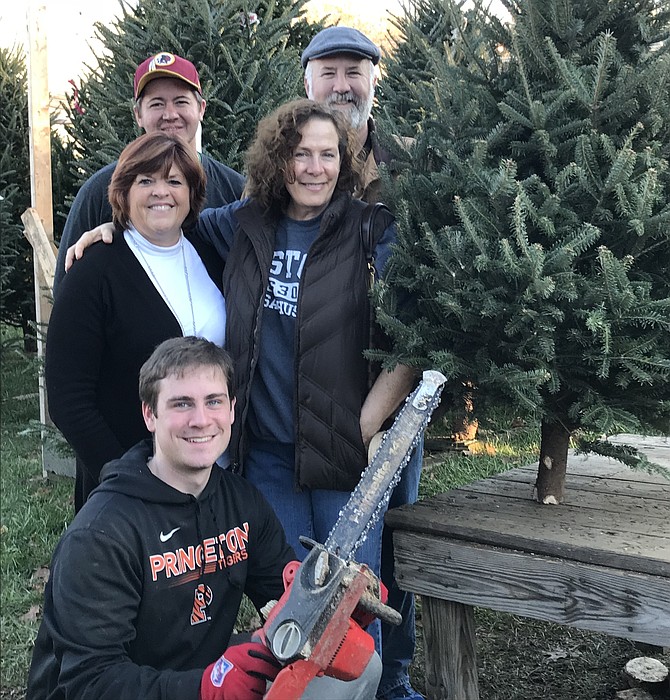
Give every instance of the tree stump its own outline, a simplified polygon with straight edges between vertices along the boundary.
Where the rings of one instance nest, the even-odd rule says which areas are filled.
[[[641,689],[654,693],[664,692],[668,687],[668,668],[661,662],[656,659],[649,657],[637,657],[627,662],[624,668],[624,673],[628,683],[631,688]]]
[[[615,696],[616,700],[654,700],[653,696],[649,692],[638,688],[630,689],[617,692]]]
[[[463,402],[463,413],[454,419],[452,425],[452,438],[455,443],[467,445],[477,439],[478,424],[478,420],[473,417],[474,409],[473,397],[471,393],[466,393]]]

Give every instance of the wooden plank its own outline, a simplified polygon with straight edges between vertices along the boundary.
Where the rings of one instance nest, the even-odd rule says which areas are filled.
[[[650,474],[640,469],[633,469],[615,459],[593,453],[583,454],[577,454],[574,450],[570,452],[568,463],[568,470],[577,473],[585,469],[591,474],[595,473],[614,476],[619,478],[649,481],[654,481],[658,483],[667,482],[662,476],[655,474]],[[627,441],[617,441],[615,436],[609,441],[615,444],[630,444],[640,450],[652,461],[656,462],[666,469],[670,469],[670,448],[664,445],[664,438],[648,439],[644,443],[633,440]]]
[[[592,453],[586,454],[577,454],[576,450],[569,450],[567,474],[574,475],[605,476],[638,482],[668,484],[668,479],[658,474],[650,474],[642,470],[635,470],[616,460]],[[666,436],[645,436],[624,434],[608,437],[609,442],[616,444],[628,444],[638,448],[651,460],[670,470],[670,438]],[[534,476],[537,472],[537,464],[533,464],[505,472],[507,475],[521,474],[533,475],[532,481],[536,480]]]
[[[609,527],[618,527],[622,524],[630,524],[633,528],[642,527],[642,521],[647,517],[670,518],[670,485],[666,494],[645,498],[634,491],[624,494],[614,493],[604,493],[599,490],[566,491],[565,502],[560,507],[568,510],[578,508],[582,510],[587,518],[597,518],[607,522]],[[483,502],[487,502],[504,511],[513,511],[518,500],[525,504],[532,500],[529,497],[528,484],[519,482],[488,479],[463,486],[446,494],[460,502],[476,504]],[[557,506],[542,506],[550,509]]]
[[[633,573],[554,558],[465,543],[447,538],[396,530],[394,537],[397,581],[401,588],[423,596],[429,596],[474,606],[478,606],[663,646],[670,642],[670,578]]]
[[[609,437],[606,441],[618,444],[626,444],[634,446],[642,450],[646,450],[646,448],[666,448],[668,451],[668,459],[670,459],[670,436],[653,436],[634,434],[618,434]]]
[[[568,506],[578,506],[612,511],[620,508],[630,508],[641,502],[645,505],[650,502],[656,506],[665,506],[670,500],[670,484],[666,487],[654,485],[642,485],[641,490],[628,485],[624,488],[620,488],[617,483],[613,484],[608,480],[601,479],[593,481],[588,478],[581,484],[572,483],[566,487],[565,502]],[[533,500],[534,486],[525,481],[510,479],[491,478],[474,482],[458,488],[457,491],[465,494],[497,496],[527,501]]]
[[[670,481],[660,474],[648,473],[642,470],[634,470],[613,459],[596,455],[589,455],[586,459],[583,454],[569,458],[567,468],[568,479],[576,477],[607,478],[624,482],[667,485]],[[501,473],[501,476],[520,476],[525,475],[528,481],[534,483],[537,472],[537,465],[530,465],[526,467],[519,467]]]
[[[385,522],[392,528],[409,531],[551,556],[562,557],[566,560],[620,568],[630,571],[661,575],[670,570],[670,538],[630,532],[619,532],[600,529],[595,521],[593,527],[575,526],[563,517],[568,511],[564,506],[547,508],[531,501],[526,504],[516,503],[527,507],[512,515],[492,511],[482,512],[471,508],[451,507],[438,496],[412,505],[393,509],[386,514]]]
[[[468,501],[459,503],[456,497],[446,494],[388,512],[386,522],[392,527],[407,530],[468,539],[469,541],[514,548],[611,566],[616,566],[616,556],[626,563],[625,568],[652,566],[655,572],[660,565],[670,568],[670,538],[668,534],[668,523],[664,518],[640,516],[643,526],[634,522],[618,523],[615,518],[596,518],[579,508],[559,507],[547,508],[533,502],[516,501],[511,512],[493,504]]]
[[[532,535],[542,528],[541,538],[549,539],[555,536],[561,542],[567,533],[576,537],[597,538],[599,533],[626,532],[646,535],[651,538],[667,540],[666,547],[670,551],[670,503],[658,500],[629,499],[630,504],[637,503],[638,507],[622,508],[615,512],[582,508],[579,503],[573,505],[545,506],[529,499],[515,498],[475,493],[466,489],[458,489],[417,502],[413,505],[391,510],[387,515],[387,522],[393,526],[411,530],[428,527],[437,534],[449,536],[453,523],[465,523],[472,515],[472,525],[477,523],[487,530],[485,514],[490,513],[500,521],[495,526],[495,531]],[[655,547],[659,543],[650,538],[649,547]]]
[[[48,236],[36,209],[30,207],[20,216],[25,227],[24,234],[31,245],[38,265],[44,278],[50,295],[53,286],[55,271],[57,254],[57,250],[54,244],[53,239]]]
[[[567,502],[577,502],[581,493],[585,491],[613,495],[625,495],[657,500],[666,501],[670,498],[670,482],[662,480],[652,482],[628,480],[604,475],[600,476],[569,474],[566,479],[565,497]],[[514,469],[476,483],[482,483],[486,481],[506,482],[523,484],[527,490],[528,498],[533,498],[536,473],[525,470]],[[470,484],[460,488],[470,488]]]
[[[649,460],[666,468],[666,469],[670,469],[670,446],[652,446],[646,447],[642,450]]]
[[[468,517],[469,511],[481,513],[491,513],[496,517],[515,521],[522,520],[516,526],[521,532],[538,527],[538,521],[568,528],[580,536],[598,539],[602,533],[606,535],[629,532],[656,538],[668,538],[670,547],[670,503],[657,500],[646,501],[640,498],[631,497],[616,504],[616,508],[607,508],[607,496],[589,493],[576,504],[564,504],[559,507],[541,505],[527,499],[510,497],[499,494],[476,493],[466,489],[458,489],[435,497],[429,501],[437,507],[446,509],[448,513],[457,512],[457,517]],[[585,507],[584,502],[590,499],[593,507]],[[546,514],[545,509],[553,511]]]

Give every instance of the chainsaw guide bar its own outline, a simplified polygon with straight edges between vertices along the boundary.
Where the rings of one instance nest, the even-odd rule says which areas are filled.
[[[423,373],[423,379],[415,391],[409,396],[390,429],[386,432],[355,490],[342,510],[324,545],[301,536],[300,541],[310,550],[303,562],[290,562],[284,570],[285,592],[280,601],[267,611],[267,620],[257,636],[284,666],[265,696],[266,700],[283,700],[299,698],[312,679],[322,674],[346,681],[360,678],[375,651],[374,639],[363,629],[376,617],[390,624],[399,624],[402,619],[399,613],[383,603],[379,579],[368,567],[353,560],[353,555],[387,507],[390,495],[439,401],[445,378],[441,373],[431,370]]]
[[[348,562],[385,510],[393,490],[400,478],[404,466],[408,463],[414,447],[423,433],[434,410],[438,404],[446,377],[436,370],[424,371],[421,383],[408,398],[391,427],[384,435],[378,448],[347,503],[343,508],[324,545],[327,550]]]

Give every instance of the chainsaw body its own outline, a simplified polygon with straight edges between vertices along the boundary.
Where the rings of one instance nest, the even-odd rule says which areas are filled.
[[[269,613],[259,636],[281,663],[285,664],[265,696],[266,700],[286,700],[299,698],[311,680],[324,674],[348,682],[361,676],[375,650],[373,638],[362,628],[377,616],[392,624],[399,624],[402,616],[381,602],[379,581],[367,566],[353,561],[347,562],[318,544],[304,538],[303,543],[311,548],[304,561],[289,563],[284,571],[285,594]]]

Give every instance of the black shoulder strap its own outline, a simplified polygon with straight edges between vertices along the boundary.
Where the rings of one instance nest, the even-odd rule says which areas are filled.
[[[368,204],[363,211],[361,218],[360,229],[363,246],[366,254],[366,258],[369,262],[373,258],[374,250],[377,240],[383,231],[389,224],[393,217],[387,206],[380,202]],[[385,222],[384,228],[378,231],[375,230],[375,223],[379,213],[383,211],[388,212],[388,218]]]
[[[362,212],[360,224],[360,233],[370,276],[369,285],[371,286],[374,281],[374,252],[377,241],[383,232],[394,218],[387,206],[380,202],[368,204]],[[383,223],[383,227],[376,227],[376,223],[378,215],[384,212],[388,215],[382,217]]]

